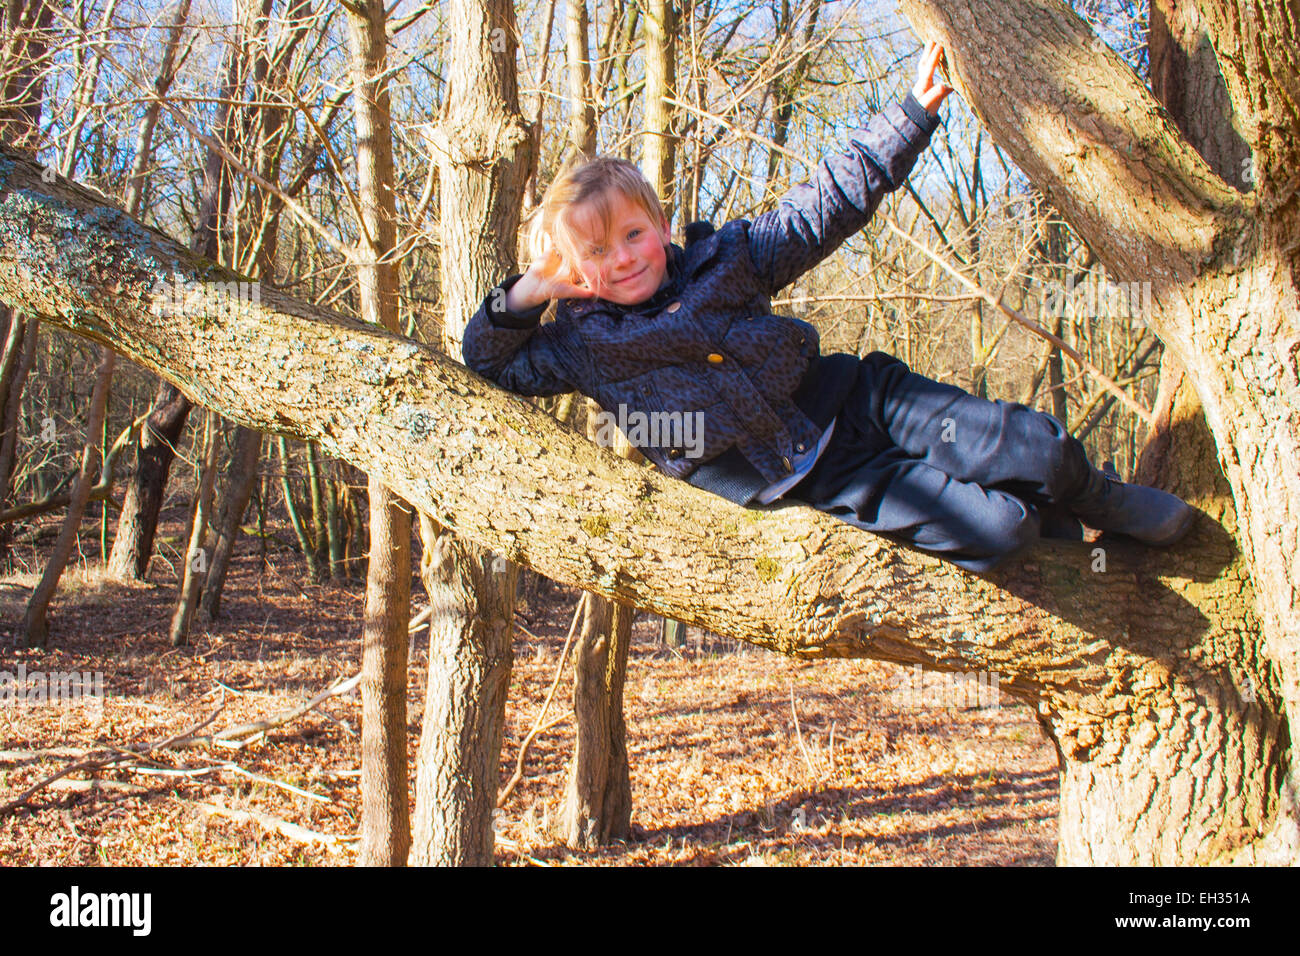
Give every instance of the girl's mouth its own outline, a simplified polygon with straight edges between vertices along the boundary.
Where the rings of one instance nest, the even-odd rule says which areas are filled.
[[[636,273],[619,280],[615,280],[614,284],[620,284],[628,282],[637,278],[645,272],[647,268],[644,268]]]

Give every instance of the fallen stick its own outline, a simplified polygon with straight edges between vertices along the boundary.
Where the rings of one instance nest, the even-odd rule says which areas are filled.
[[[193,736],[176,740],[171,745],[176,749],[215,744],[221,742],[229,742],[261,734],[290,722],[312,710],[328,699],[348,693],[360,683],[359,673],[326,689],[304,703],[273,717],[227,729],[213,735]]]
[[[192,802],[192,806],[209,816],[222,816],[238,822],[252,822],[270,832],[278,833],[294,842],[304,844],[320,844],[333,853],[343,850],[343,844],[353,842],[354,838],[337,836],[315,832],[275,816],[255,811],[236,810],[213,804]]]

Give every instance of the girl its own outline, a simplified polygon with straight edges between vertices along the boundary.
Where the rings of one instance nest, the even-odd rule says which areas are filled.
[[[743,505],[799,500],[860,527],[945,557],[969,570],[984,571],[1042,536],[1082,539],[1080,520],[1097,529],[1126,534],[1150,545],[1168,546],[1186,534],[1196,513],[1173,494],[1120,481],[1090,465],[1082,446],[1056,418],[1018,404],[985,400],[913,373],[898,359],[883,353],[821,355],[815,327],[771,312],[769,298],[833,252],[845,239],[865,225],[885,194],[901,185],[937,127],[939,106],[952,89],[933,78],[944,49],[932,42],[923,54],[912,93],[849,135],[848,151],[821,161],[812,181],[793,188],[770,213],[715,229],[705,222],[686,226],[684,248],[673,244],[660,201],[633,164],[602,157],[562,173],[547,191],[538,226],[550,247],[521,275],[511,276],[489,294],[467,327],[462,351],[468,366],[512,391],[533,396],[580,390],[624,423],[657,416],[692,415],[702,428],[688,445],[655,427],[638,447],[661,470]],[[558,300],[554,323],[539,324],[551,300]]]

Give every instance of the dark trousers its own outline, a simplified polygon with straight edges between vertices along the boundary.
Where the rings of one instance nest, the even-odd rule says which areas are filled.
[[[959,388],[917,375],[898,359],[877,351],[860,361],[856,385],[837,417],[832,440],[811,473],[787,494],[858,527],[937,554],[971,571],[984,571],[1039,538],[1041,507],[1055,507],[1084,489],[1091,467],[1082,446],[1055,417],[1016,403],[980,399]]]

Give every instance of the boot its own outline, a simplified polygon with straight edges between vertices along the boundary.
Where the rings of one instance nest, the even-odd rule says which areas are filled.
[[[1124,534],[1150,546],[1167,547],[1181,539],[1191,529],[1197,511],[1176,496],[1158,489],[1122,482],[1110,462],[1105,462],[1102,470],[1092,468],[1082,491],[1064,503],[1074,515],[1090,527],[1102,531]]]

